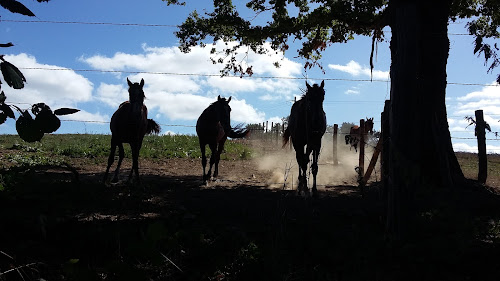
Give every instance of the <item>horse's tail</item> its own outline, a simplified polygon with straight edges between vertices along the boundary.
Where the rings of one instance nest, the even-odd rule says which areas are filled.
[[[288,127],[284,132],[282,139],[283,137],[283,143],[282,148],[284,148],[287,144],[289,140],[290,136],[290,131]]]
[[[236,127],[232,128],[228,134],[228,137],[231,138],[242,138],[248,136],[251,130],[243,128],[243,124],[238,124]]]
[[[148,119],[146,131],[146,134],[152,134],[152,133],[156,134],[160,133],[161,129],[160,125],[157,122],[152,119]]]

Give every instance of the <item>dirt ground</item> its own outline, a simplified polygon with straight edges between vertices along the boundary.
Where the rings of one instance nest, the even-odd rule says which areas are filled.
[[[204,186],[201,180],[202,176],[201,159],[170,159],[140,160],[140,172],[144,177],[144,184],[148,182],[148,177],[166,176],[171,177],[192,177],[193,181],[183,183],[191,187],[214,188],[220,187],[229,188],[242,184],[259,188],[290,190],[296,189],[297,184],[298,168],[293,149],[283,149],[277,144],[266,142],[251,141],[246,144],[251,146],[256,155],[250,159],[237,159],[221,160],[219,166],[219,176]],[[332,144],[326,143],[320,155],[319,168],[317,179],[318,190],[324,191],[328,190],[333,191],[339,186],[357,186],[357,178],[356,167],[359,161],[359,155],[353,150],[349,150],[347,146],[339,148],[337,159],[338,164],[334,166]],[[105,171],[105,165],[92,165],[81,163],[77,158],[71,165],[75,166],[81,174],[96,175]],[[124,159],[119,179],[126,180],[131,167],[131,159]],[[380,169],[378,162],[368,182],[372,183],[380,180]],[[365,170],[371,158],[373,150],[367,149],[365,160]],[[308,174],[309,186],[312,186],[312,175]],[[114,171],[116,160],[111,170]],[[207,163],[207,171],[209,167]]]

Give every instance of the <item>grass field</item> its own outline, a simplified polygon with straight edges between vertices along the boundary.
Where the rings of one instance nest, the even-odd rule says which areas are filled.
[[[45,135],[41,142],[28,143],[23,141],[16,135],[0,135],[0,149],[3,155],[2,163],[11,162],[16,162],[22,165],[31,163],[34,164],[47,164],[61,162],[65,157],[88,159],[92,159],[99,163],[104,163],[109,155],[111,135],[77,134],[53,134],[55,135]],[[201,154],[197,136],[189,135],[171,135],[155,136],[151,135],[144,138],[143,144],[140,154],[140,158],[151,159],[188,158],[200,158]],[[246,159],[251,157],[251,149],[246,146],[241,142],[228,140],[225,146],[225,153],[221,155],[221,159]],[[129,144],[124,144],[125,158],[131,158],[131,153]],[[36,152],[37,157],[33,158],[33,152]]]

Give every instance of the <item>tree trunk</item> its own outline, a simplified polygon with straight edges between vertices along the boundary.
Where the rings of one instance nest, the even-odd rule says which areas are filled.
[[[389,186],[392,200],[389,201],[388,210],[393,210],[388,216],[388,231],[396,240],[409,231],[410,222],[415,214],[415,193],[425,189],[443,187],[453,187],[464,178],[453,150],[448,126],[445,101],[446,87],[446,67],[449,49],[447,30],[449,11],[449,1],[413,0],[390,0],[392,38],[391,43],[391,107],[389,116],[390,128],[390,154]]]

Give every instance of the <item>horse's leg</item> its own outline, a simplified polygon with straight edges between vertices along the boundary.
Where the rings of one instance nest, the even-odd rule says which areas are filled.
[[[122,163],[124,156],[124,152],[123,143],[117,143],[119,151],[119,157],[116,169],[114,175],[113,180],[112,178],[112,183],[116,183],[118,182],[118,178],[120,167]]]
[[[200,148],[202,156],[202,160],[203,176],[202,175],[203,183],[205,184],[207,180],[206,173],[205,174],[207,161],[206,156],[206,144],[202,144],[200,141]]]
[[[117,143],[116,145],[112,138],[111,142],[111,146],[110,153],[108,159],[108,163],[103,180],[103,183],[105,183],[107,179],[109,172],[109,170],[114,161],[114,157],[116,150]]]
[[[225,145],[226,138],[223,138],[219,143],[217,149],[216,157],[215,162],[215,166],[214,175],[213,173],[214,178],[218,176],[218,167],[220,159],[220,156],[224,148],[224,143]]]
[[[316,196],[317,194],[316,179],[318,171],[319,150],[319,149],[320,148],[316,148],[312,150],[313,156],[313,162],[311,166],[313,177],[313,185],[312,190],[313,196]],[[320,145],[319,147],[321,147]]]
[[[298,183],[298,191],[299,195],[303,189],[305,193],[305,188],[307,188],[306,177],[307,165],[306,158],[304,154],[304,148],[303,146],[299,147],[294,146],[296,153],[296,157],[299,168]]]
[[[309,158],[312,151],[312,149],[310,145],[307,145],[306,147],[306,151],[304,157],[304,164],[303,168],[304,172],[303,178],[304,182],[304,191],[307,196],[309,193],[308,187],[307,184],[307,177],[306,179],[307,171],[307,166],[309,162]],[[314,161],[313,159],[313,163],[314,165]],[[314,155],[313,156],[314,158]]]
[[[207,175],[207,179],[210,179],[212,174],[212,168],[215,162],[217,151],[217,143],[209,143],[209,147],[211,151],[210,164],[210,166]]]
[[[138,168],[138,161],[140,149],[142,145],[142,141],[139,141],[132,145],[131,143],[132,161],[132,168],[129,174],[128,183],[132,178],[134,172],[138,183],[140,183],[140,180]]]

